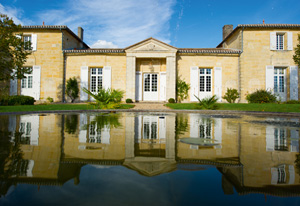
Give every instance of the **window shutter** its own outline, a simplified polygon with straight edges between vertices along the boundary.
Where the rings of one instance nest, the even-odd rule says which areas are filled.
[[[199,97],[199,85],[198,87],[199,81],[199,70],[197,66],[195,67],[191,67],[190,70],[190,86],[191,84],[190,89],[190,101],[197,101],[197,98],[195,96]]]
[[[166,139],[166,117],[164,116],[160,116],[158,120],[159,122],[159,132],[158,136],[160,140],[165,139]]]
[[[270,32],[270,50],[276,50],[276,32]]]
[[[78,137],[79,139],[79,143],[86,143],[87,137],[87,114],[85,113],[83,113],[79,115],[79,133]]]
[[[274,151],[274,127],[270,126],[267,126],[266,129],[266,151]]]
[[[222,148],[222,119],[218,118],[215,118],[214,121],[214,140],[216,140],[216,143],[219,144],[214,147],[216,148]]]
[[[103,69],[103,85],[102,85],[104,89],[112,88],[111,87],[111,67],[109,66],[105,66]]]
[[[190,115],[189,113],[190,119],[190,137],[193,138],[198,138],[199,136],[199,120],[200,116],[197,114],[195,114],[191,113]]]
[[[289,184],[295,184],[295,170],[293,165],[289,165]]]
[[[81,76],[80,89],[81,87],[80,92],[80,99],[81,101],[85,101],[88,100],[88,94],[83,91],[83,88],[89,89],[88,86],[88,66],[82,66],[81,69],[81,74],[80,78]]]
[[[41,72],[41,66],[33,66],[33,72],[32,70],[33,78],[33,93],[35,100],[39,100],[40,98],[40,88],[41,84],[40,86]]]
[[[287,32],[287,50],[293,50],[293,37],[292,32]]]
[[[298,67],[296,66],[290,66],[290,100],[298,100]]]
[[[137,101],[141,101],[142,99],[142,73],[140,72],[136,72],[136,76],[135,83],[136,81],[135,88],[136,86],[135,93],[135,100]]]
[[[36,51],[37,49],[37,34],[32,34],[31,39],[32,43],[31,41],[32,47],[32,51]]]
[[[10,83],[10,95],[17,95],[17,79],[15,78],[12,80],[11,78]],[[14,74],[16,70],[13,70],[12,76]]]
[[[271,91],[273,94],[274,90],[273,92],[274,88],[274,66],[266,66],[266,90]]]
[[[218,99],[218,102],[221,102],[222,100],[222,68],[220,67],[215,67],[214,72],[214,93]]]
[[[101,143],[104,144],[110,144],[110,127],[106,125],[101,131]]]

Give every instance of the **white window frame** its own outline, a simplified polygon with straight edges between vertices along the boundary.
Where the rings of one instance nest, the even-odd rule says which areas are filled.
[[[32,48],[32,35],[27,35],[26,33],[23,37],[24,46],[25,50],[31,50]],[[27,43],[30,42],[30,44]]]
[[[212,69],[210,68],[200,68],[199,71],[199,92],[212,92]],[[204,80],[202,85],[201,83],[201,79],[203,79]],[[200,90],[204,89],[203,90],[203,91]],[[202,86],[203,85],[203,88]]]
[[[90,70],[90,91],[95,94],[99,92],[99,90],[103,88],[103,67],[91,67]],[[100,84],[100,80],[101,78],[101,82]],[[95,79],[95,81],[92,80]]]
[[[276,33],[276,50],[285,50],[284,39],[285,33]]]

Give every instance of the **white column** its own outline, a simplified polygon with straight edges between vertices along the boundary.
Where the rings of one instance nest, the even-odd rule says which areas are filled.
[[[126,126],[125,129],[125,159],[135,158],[134,157],[134,141],[135,133],[135,118],[133,116],[127,115],[125,117]]]
[[[168,101],[169,98],[176,98],[176,56],[170,56],[166,58],[166,73],[167,77],[166,84],[166,100]]]
[[[127,56],[126,75],[126,98],[131,98],[129,99],[135,100],[135,85],[136,65],[136,58],[133,56]]]
[[[175,148],[176,141],[175,138],[175,132],[174,130],[175,126],[175,122],[176,116],[170,115],[169,115],[165,117],[166,119],[166,159],[171,159],[175,160],[175,155],[176,157],[175,151],[176,153]]]

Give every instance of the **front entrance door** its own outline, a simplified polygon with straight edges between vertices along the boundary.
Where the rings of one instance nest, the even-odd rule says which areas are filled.
[[[145,73],[144,76],[144,90],[143,88],[144,94],[144,101],[158,101],[158,74],[149,73]]]

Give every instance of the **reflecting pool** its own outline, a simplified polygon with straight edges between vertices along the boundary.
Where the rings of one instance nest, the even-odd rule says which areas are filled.
[[[250,116],[210,115],[175,113],[120,113],[79,113],[0,116],[0,205],[221,205],[300,205],[300,189],[299,118],[260,117]]]

